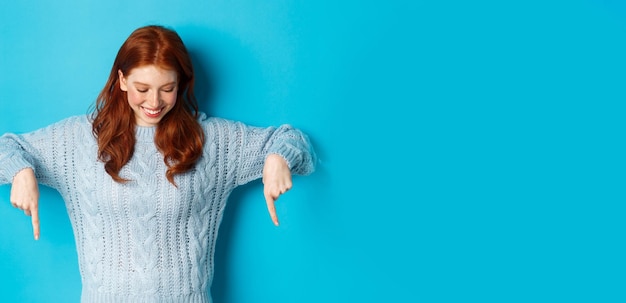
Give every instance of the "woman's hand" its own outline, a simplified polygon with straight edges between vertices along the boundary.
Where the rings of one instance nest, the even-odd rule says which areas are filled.
[[[266,158],[263,170],[263,174],[264,194],[269,212],[273,222],[277,227],[279,223],[276,212],[275,202],[281,194],[283,194],[292,188],[292,178],[290,169],[284,158],[276,154],[271,154]]]
[[[22,170],[15,175],[13,179],[10,195],[10,199],[11,203],[14,207],[24,211],[27,216],[31,216],[35,240],[38,240],[40,235],[40,228],[38,210],[39,193],[38,184],[34,172],[30,167]]]

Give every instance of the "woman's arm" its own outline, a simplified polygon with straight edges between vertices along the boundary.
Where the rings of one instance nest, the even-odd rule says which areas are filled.
[[[200,121],[205,129],[207,140],[205,144],[206,157],[210,161],[219,161],[219,164],[209,164],[209,168],[218,165],[221,173],[221,178],[226,182],[228,187],[232,188],[263,177],[265,199],[274,224],[278,225],[274,204],[280,195],[291,189],[292,185],[292,174],[303,175],[311,174],[315,169],[317,158],[309,139],[305,134],[289,125],[283,125],[279,127],[268,127],[264,128],[249,126],[242,123],[220,118],[207,118],[203,116]]]
[[[79,147],[69,142],[71,137],[75,139],[76,131],[81,124],[79,118],[71,118],[29,133],[19,135],[15,134],[6,134],[0,137],[0,184],[12,184],[10,198],[13,206],[24,211],[26,215],[31,216],[33,225],[35,239],[39,238],[39,228],[38,205],[39,195],[38,182],[55,188],[59,187],[61,180],[60,174],[69,172],[63,169],[68,161],[69,151]]]
[[[6,134],[0,138],[0,184],[11,183],[10,201],[13,206],[23,211],[26,215],[31,217],[33,228],[33,232],[35,240],[39,240],[40,232],[38,210],[39,193],[38,182],[34,170],[35,164],[39,162],[35,158],[34,153],[28,151],[28,149],[34,150],[34,148],[26,148],[31,144],[21,138],[21,136],[13,134]]]
[[[65,174],[71,173],[67,170],[72,166],[72,157],[78,151],[89,147],[93,138],[91,131],[91,125],[86,116],[75,116],[34,131],[23,134],[16,134],[8,133],[0,137],[0,185],[12,183],[14,176],[20,171],[26,168],[32,168],[39,183],[58,189],[64,179]]]
[[[276,213],[275,201],[283,194],[292,188],[292,174],[307,175],[315,171],[316,158],[313,148],[308,137],[299,130],[287,125],[283,125],[279,127],[259,128],[242,125],[242,143],[241,176],[248,176],[248,178],[254,178],[261,174],[264,186],[264,194],[270,216],[274,224],[278,227],[279,223]],[[246,183],[250,179],[242,179]],[[262,165],[262,171],[258,167]]]
[[[301,175],[307,175],[314,172],[317,159],[313,148],[308,137],[301,131],[289,125],[283,125],[279,127],[269,127],[265,128],[253,127],[240,124],[241,132],[241,156],[239,168],[239,184],[244,184],[248,182],[262,177],[266,161],[269,155],[278,155],[282,158],[292,174]]]

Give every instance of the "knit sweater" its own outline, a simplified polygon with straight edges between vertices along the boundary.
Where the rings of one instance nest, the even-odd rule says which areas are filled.
[[[58,190],[65,202],[74,233],[82,282],[82,302],[212,302],[209,291],[212,280],[216,237],[228,196],[234,188],[261,177],[265,158],[270,154],[279,154],[286,160],[293,174],[305,175],[314,172],[315,155],[306,135],[288,125],[277,127],[259,128],[228,120],[201,115],[199,120],[205,132],[206,138],[202,156],[191,171],[175,176],[176,187],[166,180],[165,174],[167,169],[163,157],[154,144],[155,127],[137,127],[135,151],[131,159],[120,171],[120,176],[131,181],[126,183],[116,183],[105,171],[103,162],[97,159],[98,145],[92,133],[91,122],[88,116],[71,117],[42,129],[22,135],[6,134],[0,137],[0,184],[10,183],[17,172],[28,167],[33,168],[38,182]]]

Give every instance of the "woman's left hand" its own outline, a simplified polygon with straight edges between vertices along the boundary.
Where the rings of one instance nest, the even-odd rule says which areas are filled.
[[[281,194],[283,194],[292,188],[292,178],[290,169],[286,161],[282,156],[275,154],[271,154],[266,158],[263,170],[263,174],[264,194],[269,212],[272,220],[277,227],[279,223],[276,212],[275,202]]]

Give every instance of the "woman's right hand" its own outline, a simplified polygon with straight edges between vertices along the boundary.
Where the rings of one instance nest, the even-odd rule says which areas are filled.
[[[26,168],[16,174],[13,179],[10,195],[11,204],[15,207],[23,211],[27,216],[31,216],[34,235],[35,240],[38,240],[40,235],[40,225],[38,211],[39,192],[38,185],[34,172],[31,168]]]

